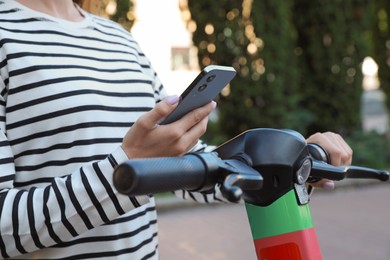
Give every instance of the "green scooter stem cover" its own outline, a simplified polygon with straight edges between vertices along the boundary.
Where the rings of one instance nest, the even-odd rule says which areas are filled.
[[[269,206],[262,207],[247,203],[245,205],[252,234],[254,240],[283,234],[306,229],[314,227],[310,210],[309,205],[298,205],[294,190],[291,190]]]

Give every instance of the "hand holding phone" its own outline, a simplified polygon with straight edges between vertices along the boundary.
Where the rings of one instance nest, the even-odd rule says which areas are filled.
[[[189,86],[180,96],[179,105],[159,124],[168,124],[173,122],[179,119],[187,113],[208,103],[215,99],[222,89],[235,77],[236,73],[235,68],[228,66],[210,65],[205,67],[195,79]]]

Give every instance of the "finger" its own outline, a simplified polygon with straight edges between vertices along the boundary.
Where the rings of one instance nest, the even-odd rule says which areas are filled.
[[[188,113],[180,119],[172,124],[183,132],[187,132],[188,131],[200,122],[206,118],[207,119],[208,119],[208,115],[212,112],[215,107],[215,103],[214,101],[207,104]]]
[[[324,138],[324,143],[322,144],[323,148],[327,151],[330,157],[330,163],[335,166],[339,166],[341,163],[341,156],[343,151],[340,147],[340,145],[338,139],[333,132],[327,132],[323,134]]]
[[[335,184],[334,181],[325,179],[323,179],[319,181],[314,183],[310,183],[309,185],[313,186],[313,187],[326,189],[331,190],[335,188]]]
[[[332,165],[336,165],[340,164],[338,156],[334,154],[338,151],[337,145],[334,144],[334,136],[333,138],[331,134],[332,133],[328,132],[326,133],[317,133],[309,137],[308,142],[317,144],[318,145],[324,149],[328,154]]]
[[[188,151],[195,146],[201,136],[206,132],[207,128],[208,121],[208,117],[206,117],[200,122],[194,126],[183,135],[181,141],[187,144],[186,151]]]
[[[173,123],[160,127],[169,131],[168,139],[172,142],[169,151],[166,151],[168,155],[175,156],[179,156],[183,155],[196,145],[200,137],[205,133],[207,128],[208,118],[206,117],[192,128],[187,131],[183,132],[180,130],[171,127]]]
[[[352,150],[346,143],[341,136],[332,132],[327,132],[323,133],[317,133],[309,137],[308,142],[315,143],[321,146],[327,152],[330,157],[330,163],[335,166],[339,166],[343,164],[347,164],[352,162]]]
[[[324,134],[326,138],[328,138],[329,143],[329,147],[325,148],[323,148],[327,150],[331,157],[331,161],[332,165],[338,166],[340,165],[351,164],[352,160],[352,150],[349,146],[340,135],[335,133],[328,132]]]
[[[352,162],[353,151],[351,148],[345,141],[341,136],[336,134],[336,138],[339,148],[342,149],[342,153],[340,156],[342,165],[350,165]]]
[[[164,118],[171,113],[176,106],[177,106],[179,99],[180,98],[176,95],[172,95],[174,96],[169,96],[160,102],[151,110],[147,113],[140,117],[140,120],[142,117],[142,121],[145,127],[149,129],[154,127]]]

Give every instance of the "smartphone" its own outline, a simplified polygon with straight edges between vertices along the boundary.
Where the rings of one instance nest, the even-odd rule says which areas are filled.
[[[236,73],[235,69],[230,66],[208,65],[210,66],[205,67],[184,92],[180,96],[179,104],[177,106],[160,124],[168,124],[173,122],[179,119],[183,116],[189,112],[210,102],[215,99],[224,87],[235,77]]]

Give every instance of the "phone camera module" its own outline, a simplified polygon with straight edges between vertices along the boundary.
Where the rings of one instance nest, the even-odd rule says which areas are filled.
[[[213,81],[215,79],[216,75],[212,75],[208,77],[206,81],[209,82]]]
[[[206,89],[207,88],[207,84],[201,84],[203,85],[199,86],[198,91],[200,92]]]

